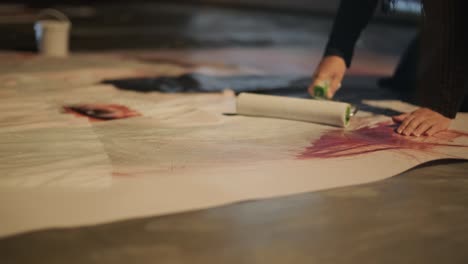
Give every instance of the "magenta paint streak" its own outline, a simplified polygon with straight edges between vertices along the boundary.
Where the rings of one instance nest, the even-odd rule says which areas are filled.
[[[87,117],[91,122],[106,121],[110,120],[128,118],[132,117],[141,116],[141,114],[136,111],[132,110],[125,106],[114,104],[80,104],[82,105],[77,105],[63,106],[63,110],[67,113],[69,113],[79,117]]]
[[[322,158],[320,159],[346,157],[364,154],[387,150],[413,150],[432,153],[434,148],[442,146],[449,147],[468,147],[468,145],[464,145],[452,144],[453,140],[460,137],[468,137],[468,133],[452,130],[440,132],[430,137],[418,137],[404,136],[396,133],[395,129],[399,126],[391,122],[384,122],[368,127],[363,127],[353,131],[336,130],[327,132],[309,146],[301,153],[296,158],[301,159]]]

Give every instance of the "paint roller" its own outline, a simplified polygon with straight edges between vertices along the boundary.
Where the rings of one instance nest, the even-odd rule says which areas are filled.
[[[349,124],[350,118],[356,113],[356,108],[347,103],[334,101],[293,98],[278,96],[254,94],[250,93],[242,93],[237,96],[236,105],[238,115],[265,117],[285,119],[303,121],[341,127],[345,127]]]

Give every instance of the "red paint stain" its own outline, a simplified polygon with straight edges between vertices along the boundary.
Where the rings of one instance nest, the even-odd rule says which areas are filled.
[[[84,117],[88,118],[90,122],[106,121],[110,120],[128,118],[132,117],[141,116],[141,114],[136,111],[132,110],[125,106],[114,104],[81,104],[78,105],[63,106],[63,110],[67,113],[72,114],[78,117]]]
[[[432,153],[434,148],[442,146],[457,147],[468,147],[468,145],[460,145],[451,143],[456,139],[463,136],[468,138],[468,133],[452,130],[440,132],[430,137],[414,137],[399,135],[394,130],[399,126],[391,122],[384,122],[368,127],[363,127],[353,131],[349,131],[339,130],[331,131],[323,135],[309,146],[301,153],[296,157],[299,159],[324,158],[333,158],[346,157],[370,153],[387,150],[413,150]]]

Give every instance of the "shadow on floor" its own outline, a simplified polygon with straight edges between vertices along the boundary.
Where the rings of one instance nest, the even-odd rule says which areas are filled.
[[[176,76],[167,76],[136,78],[115,79],[105,80],[101,83],[114,85],[118,89],[128,90],[145,93],[152,92],[175,93],[202,93],[219,92],[227,89],[231,89],[237,94],[243,92],[247,92],[301,98],[311,98],[306,90],[313,80],[307,76],[254,75],[211,76],[203,74],[193,73]],[[401,113],[390,109],[384,109],[371,106],[362,103],[362,99],[371,100],[401,100],[411,102],[401,92],[389,89],[381,88],[377,86],[375,77],[361,76],[349,76],[346,80],[344,87],[336,94],[335,100],[340,101],[348,102],[355,105],[361,110],[371,112],[375,114],[393,116]]]

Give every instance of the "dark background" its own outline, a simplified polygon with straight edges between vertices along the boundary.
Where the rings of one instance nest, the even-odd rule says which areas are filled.
[[[314,34],[327,35],[330,29],[336,9],[339,4],[339,0],[275,0],[271,1],[257,0],[193,0],[151,1],[95,0],[69,1],[45,0],[40,1],[24,0],[20,1],[0,1],[0,50],[36,51],[35,39],[33,26],[41,9],[51,7],[59,10],[66,14],[73,22],[71,37],[71,51],[126,49],[191,48],[233,47],[309,46],[317,44]],[[385,14],[378,10],[374,23],[389,24],[404,28],[413,27],[417,24],[417,15],[405,12],[397,12],[391,15]]]

